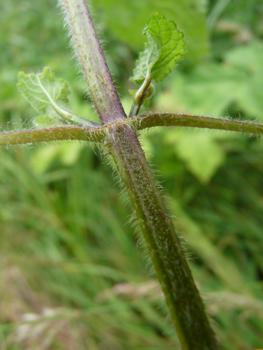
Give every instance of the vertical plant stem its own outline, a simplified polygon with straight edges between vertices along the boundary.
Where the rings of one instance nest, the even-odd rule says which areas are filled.
[[[85,0],[61,0],[59,3],[65,13],[65,20],[71,36],[76,56],[82,68],[88,87],[89,92],[103,124],[126,118],[126,116],[118,96],[109,71],[96,33],[92,21],[89,11],[86,4]]]
[[[206,316],[204,306],[195,284],[190,270],[181,247],[179,239],[175,233],[171,219],[166,210],[164,203],[137,137],[136,133],[127,125],[109,127],[109,140],[111,147],[111,153],[121,176],[127,188],[130,199],[132,203],[151,258],[153,262],[173,320],[175,324],[178,335],[184,350],[217,350],[217,343],[213,331]]]
[[[103,124],[107,124],[108,134],[108,146],[122,178],[126,186],[149,251],[150,256],[152,259],[177,331],[183,350],[217,350],[216,341],[205,312],[204,307],[188,266],[178,238],[175,233],[171,219],[167,212],[163,201],[136,134],[130,126],[112,122],[126,118],[114,86],[88,11],[85,0],[60,0],[66,14],[66,20],[69,25],[76,53],[85,75],[93,101],[100,115]]]

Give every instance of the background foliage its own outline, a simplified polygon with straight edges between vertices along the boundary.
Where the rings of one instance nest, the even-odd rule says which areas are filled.
[[[170,323],[164,302],[150,264],[144,259],[133,233],[134,229],[128,221],[132,211],[130,205],[124,206],[110,168],[95,148],[95,153],[83,143],[62,142],[0,150],[0,349],[85,349],[98,350],[171,349],[178,348],[178,342]],[[228,133],[186,130],[182,129],[154,130],[142,135],[141,140],[156,173],[156,177],[162,181],[170,212],[178,217],[174,220],[189,255],[191,267],[207,306],[223,348],[248,350],[263,347],[263,261],[262,257],[263,241],[263,140],[253,137]],[[94,15],[107,57],[125,107],[129,110],[132,102],[127,90],[134,87],[128,80],[143,44],[142,30],[152,12],[156,10],[175,20],[188,42],[188,55],[172,75],[156,88],[156,97],[151,101],[150,110],[185,112],[217,116],[230,115],[234,118],[263,120],[263,6],[260,0],[249,1],[244,0],[154,1],[94,0]],[[55,1],[12,0],[0,4],[0,122],[5,130],[28,127],[34,112],[17,92],[16,85],[18,71],[40,71],[47,64],[60,77],[70,81],[74,91],[70,99],[71,111],[97,121],[84,92],[86,88],[71,60],[71,54]]]

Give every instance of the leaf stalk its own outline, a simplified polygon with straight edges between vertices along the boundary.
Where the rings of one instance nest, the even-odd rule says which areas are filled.
[[[143,83],[140,87],[136,92],[134,96],[133,103],[131,110],[129,114],[129,118],[134,117],[132,116],[138,115],[140,108],[142,105],[144,101],[146,96],[147,96],[147,92],[149,88],[152,81],[152,76],[150,72],[148,71],[147,70],[147,74],[143,82]]]

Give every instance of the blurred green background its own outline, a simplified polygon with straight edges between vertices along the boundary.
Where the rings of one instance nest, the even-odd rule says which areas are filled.
[[[132,208],[129,204],[125,205],[112,170],[98,150],[80,142],[59,142],[36,145],[2,148],[0,156],[0,350],[66,349],[71,350],[142,350],[180,349],[179,344],[168,315],[164,301],[150,263],[138,243],[131,221]],[[141,141],[157,177],[164,187],[163,193],[189,258],[190,265],[223,349],[249,350],[263,347],[263,142],[261,138],[225,132],[169,128],[142,132]],[[132,102],[127,91],[133,87],[129,81],[139,50],[144,49],[142,31],[152,11],[159,11],[175,21],[184,32],[188,45],[188,53],[168,79],[158,86],[148,111],[181,112],[219,117],[228,116],[242,120],[256,120],[263,123],[263,5],[261,0],[132,0],[95,0],[93,6],[93,13],[107,59],[123,103],[128,113]],[[72,55],[55,0],[36,1],[30,0],[12,0],[0,3],[0,122],[3,130],[18,130],[30,127],[34,111],[19,94],[16,88],[17,75],[20,70],[27,72],[40,71],[47,65],[60,77],[69,81],[73,91],[70,101],[71,108],[75,113],[97,121],[86,94],[86,86],[75,63],[71,59]]]

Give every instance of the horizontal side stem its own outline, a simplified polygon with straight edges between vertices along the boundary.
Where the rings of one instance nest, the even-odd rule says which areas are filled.
[[[169,114],[154,114],[150,115],[145,115],[135,116],[131,118],[119,120],[102,126],[92,127],[82,127],[76,126],[64,127],[60,127],[41,129],[27,130],[15,132],[8,132],[0,133],[0,145],[8,145],[21,144],[57,140],[84,140],[94,142],[102,142],[108,133],[108,128],[112,128],[114,125],[117,126],[129,125],[135,130],[141,130],[147,128],[159,126],[171,126],[192,127],[232,131],[256,134],[263,134],[263,124],[259,124],[248,122],[238,121],[200,116]]]
[[[216,118],[210,117],[181,114],[157,113],[158,114],[142,115],[131,118],[130,123],[136,126],[136,129],[140,130],[146,128],[158,126],[177,126],[190,127],[203,128],[223,130],[249,133],[258,134],[263,134],[263,124],[259,124],[251,122],[231,120],[220,118]]]
[[[106,129],[98,128],[89,128],[74,126],[68,127],[59,127],[40,129],[27,130],[14,132],[5,132],[0,134],[0,145],[10,146],[8,145],[26,144],[49,141],[70,140],[83,140],[93,142],[101,142],[105,137],[106,133]]]
[[[217,344],[211,327],[205,313],[205,309],[182,250],[179,239],[175,233],[171,219],[167,212],[162,198],[137,137],[136,133],[127,125],[115,125],[113,123],[109,129],[109,141],[111,154],[119,171],[121,177],[126,186],[131,201],[135,210],[139,225],[145,240],[150,256],[152,260],[174,322],[181,343],[184,350],[217,350]]]

